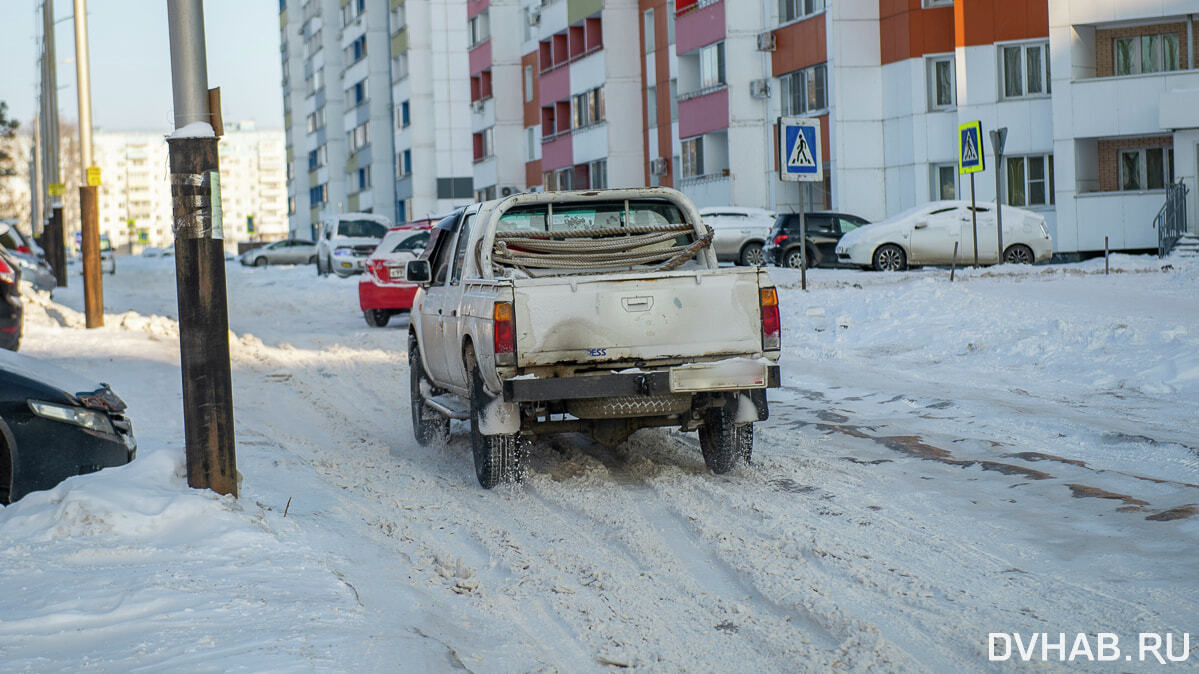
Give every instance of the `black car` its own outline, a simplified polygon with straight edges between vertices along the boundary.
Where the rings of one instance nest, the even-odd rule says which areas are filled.
[[[812,212],[806,214],[806,228],[808,251],[808,267],[824,266],[829,267],[839,266],[835,250],[841,236],[858,227],[869,224],[867,220],[854,215],[832,212]],[[801,266],[802,258],[800,232],[800,217],[798,213],[786,213],[778,216],[771,230],[764,253],[768,262],[778,266],[797,268]]]
[[[2,246],[0,246],[0,349],[18,350],[22,329],[23,306],[19,290],[19,284],[21,273],[17,259]]]
[[[91,383],[67,371],[39,360],[0,349],[0,503],[8,504],[33,491],[49,489],[71,476],[94,472],[103,468],[127,464],[135,457],[136,447],[131,424],[125,416],[125,403],[104,384]]]

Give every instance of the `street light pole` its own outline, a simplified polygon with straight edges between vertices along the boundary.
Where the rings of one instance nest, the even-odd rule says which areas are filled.
[[[98,199],[99,169],[93,166],[90,73],[86,0],[74,0],[74,32],[75,38],[77,91],[82,179],[80,185],[81,249],[84,283],[85,316],[86,328],[103,327],[103,294],[100,264],[99,209]]]
[[[209,106],[202,0],[167,0],[173,92],[175,131],[168,139],[178,301],[187,476],[189,486],[237,496],[237,490],[226,287],[220,203],[218,141],[213,128],[214,112]]]

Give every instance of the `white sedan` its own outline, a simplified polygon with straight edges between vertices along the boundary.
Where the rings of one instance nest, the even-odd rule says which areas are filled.
[[[919,206],[872,225],[855,229],[841,238],[836,249],[838,261],[844,264],[883,271],[899,271],[916,265],[947,265],[952,263],[956,242],[958,265],[969,264],[974,260],[974,229],[970,203],[963,201],[936,201]],[[1025,209],[1003,206],[1003,263],[1030,264],[1050,259],[1053,250],[1052,241],[1044,217]],[[998,248],[995,203],[979,203],[973,208],[977,215],[978,261],[982,264],[997,264],[1000,260]]]

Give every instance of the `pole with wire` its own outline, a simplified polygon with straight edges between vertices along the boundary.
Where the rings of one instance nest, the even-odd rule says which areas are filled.
[[[80,199],[81,249],[84,284],[85,315],[86,327],[90,329],[104,326],[103,298],[100,251],[98,189],[100,182],[100,168],[93,165],[90,72],[86,0],[74,0],[74,27],[76,58],[76,71],[82,180],[79,189]]]

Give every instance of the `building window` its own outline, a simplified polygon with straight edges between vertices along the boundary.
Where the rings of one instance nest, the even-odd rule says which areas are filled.
[[[557,189],[562,191],[573,190],[574,188],[574,169],[570,167],[556,171]]]
[[[347,133],[347,144],[349,152],[353,153],[369,145],[369,120]]]
[[[317,186],[310,188],[310,204],[315,207],[327,202],[327,184],[322,184]]]
[[[400,177],[404,177],[410,174],[412,169],[411,162],[411,149],[407,149],[396,155],[396,163],[397,175]]]
[[[673,122],[678,120],[678,92],[677,79],[671,79],[669,82],[669,90],[671,114],[671,121]]]
[[[295,197],[289,195],[288,200],[288,215],[294,215],[296,211]]]
[[[357,168],[356,175],[356,183],[358,191],[369,189],[371,186],[371,177],[370,166]]]
[[[658,124],[657,115],[657,97],[656,86],[650,86],[646,88],[646,102],[647,128],[652,129],[657,128]]]
[[[524,99],[526,103],[533,101],[533,70],[532,66],[525,66],[524,71],[524,78],[523,82],[524,86]]]
[[[644,43],[645,47],[645,53],[652,53],[655,49],[654,16],[654,11],[652,8],[644,11],[643,16]]]
[[[526,127],[526,161],[531,162],[537,160],[537,149],[540,144],[537,134],[537,127]]]
[[[321,146],[309,152],[308,157],[308,161],[309,171],[315,170],[326,165],[327,161],[327,150],[325,145],[321,145]]]
[[[392,67],[392,75],[393,81],[400,81],[408,76],[408,56],[406,52],[395,56],[391,61]]]
[[[1114,39],[1115,72],[1116,76],[1154,73],[1180,70],[1180,47],[1177,33],[1166,33]]]
[[[704,171],[703,140],[703,136],[682,141],[682,153],[681,158],[682,162],[681,173],[681,178],[688,178],[703,175]]]
[[[353,108],[365,102],[368,98],[368,81],[366,78],[346,89],[346,104],[347,108]]]
[[[1007,204],[1019,207],[1051,205],[1055,203],[1053,168],[1053,154],[1006,158]]]
[[[391,8],[390,19],[390,30],[393,34],[398,31],[406,25],[406,12],[403,4],[398,4]]]
[[[827,69],[825,63],[786,74],[779,78],[780,92],[782,103],[782,112],[783,116],[806,114],[827,108]]]
[[[1119,159],[1120,189],[1126,191],[1159,190],[1174,182],[1174,153],[1172,148],[1149,148],[1143,149],[1123,150],[1118,152]]]
[[[824,10],[827,4],[826,0],[779,0],[779,19],[780,23],[784,23],[798,19]]]
[[[589,163],[590,189],[605,189],[608,187],[607,174],[607,161],[606,158]]]
[[[936,165],[932,166],[932,180],[931,199],[936,200],[957,200],[957,190],[958,168],[955,163]]]
[[[409,101],[402,101],[397,109],[397,128],[407,128],[410,124],[410,105]]]
[[[956,107],[955,67],[955,56],[930,57],[926,62],[928,78],[929,107],[930,111],[948,109]]]
[[[722,41],[701,48],[699,56],[700,74],[700,88],[703,89],[725,83],[725,45]]]
[[[489,25],[489,16],[487,11],[483,11],[470,19],[468,28],[469,36],[469,47],[472,48],[486,41],[490,38]]]
[[[367,56],[366,36],[362,35],[357,38],[345,48],[345,56],[348,64],[352,65]]]
[[[474,154],[475,162],[492,157],[494,153],[493,135],[494,129],[492,126],[477,133],[473,134]]]
[[[573,123],[573,128],[581,128],[604,121],[604,101],[603,86],[572,97]]]
[[[543,174],[543,186],[545,191],[555,191],[558,189],[557,180],[557,173],[553,171],[545,171]]]
[[[325,126],[325,109],[323,106],[313,113],[306,116],[306,133],[314,133]]]
[[[1002,78],[1005,98],[1051,94],[1049,62],[1049,43],[1036,44],[1007,46],[1001,48],[1001,56]]]
[[[953,0],[922,0],[922,8],[927,8],[946,7],[953,6]]]
[[[348,0],[350,1],[342,6],[342,28],[350,24],[365,11],[365,4],[366,0]]]

